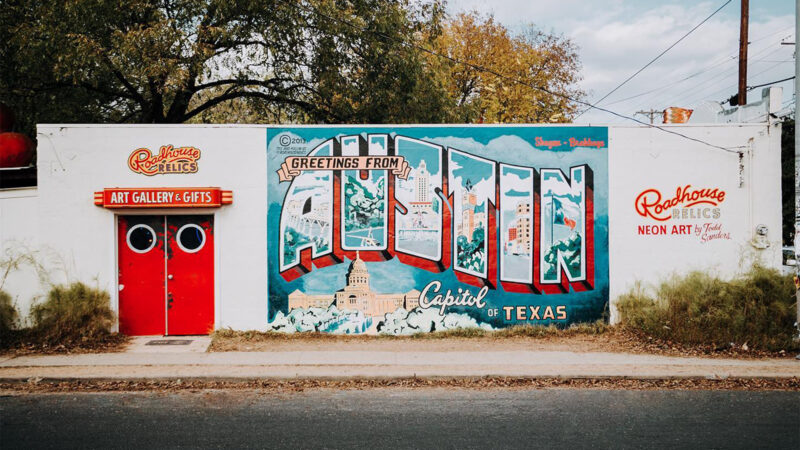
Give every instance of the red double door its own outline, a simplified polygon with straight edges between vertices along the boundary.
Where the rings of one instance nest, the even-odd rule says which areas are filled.
[[[129,335],[189,335],[208,334],[213,330],[214,318],[214,261],[213,216],[209,215],[171,216],[118,216],[118,262],[119,312],[120,332]]]

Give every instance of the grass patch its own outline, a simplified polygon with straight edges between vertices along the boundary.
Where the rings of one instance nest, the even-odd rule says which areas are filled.
[[[621,319],[621,325],[627,329],[658,339],[691,346],[709,346],[715,349],[722,349],[737,346],[746,350],[791,351],[800,348],[797,341],[793,340],[795,333],[795,289],[791,275],[782,275],[776,270],[755,266],[748,272],[730,281],[720,279],[703,272],[693,272],[685,276],[675,276],[661,283],[650,296],[640,285],[621,297],[617,304]]]
[[[593,335],[603,334],[611,329],[604,321],[600,320],[592,323],[574,324],[566,328],[559,328],[553,325],[548,326],[534,325],[518,325],[490,331],[479,328],[459,328],[428,333],[422,332],[410,335],[404,335],[398,336],[385,334],[371,335],[345,335],[316,332],[307,332],[285,333],[269,331],[265,332],[252,330],[248,331],[237,331],[230,329],[217,330],[211,335],[213,343],[229,342],[253,343],[280,340],[319,340],[356,341],[383,340],[450,339],[484,339],[507,338],[542,338],[558,336]]]
[[[488,338],[492,339],[503,338],[533,338],[566,337],[581,335],[598,335],[606,332],[611,328],[602,320],[590,323],[576,323],[565,328],[552,325],[547,326],[526,324],[507,327],[494,330],[486,330],[479,328],[461,328],[425,333],[419,333],[408,336],[379,335],[379,337],[392,338],[433,339],[462,338]]]
[[[279,340],[294,340],[298,339],[309,340],[358,340],[367,337],[362,335],[338,335],[329,333],[317,332],[307,332],[285,333],[269,331],[265,332],[255,330],[239,331],[228,328],[216,330],[211,334],[212,341],[225,340],[230,340],[246,342],[259,342]]]
[[[110,302],[109,294],[103,290],[91,288],[82,283],[77,282],[66,286],[59,285],[52,288],[44,302],[34,305],[31,310],[32,327],[28,328],[7,330],[0,342],[0,349],[27,352],[48,352],[111,349],[126,341],[126,337],[110,331],[116,317],[109,306]]]
[[[493,334],[494,332],[475,327],[469,328],[459,328],[430,332],[421,332],[406,336],[397,336],[385,334],[379,334],[377,337],[387,339],[435,339],[464,338],[484,338]]]
[[[564,328],[560,328],[553,325],[546,326],[530,325],[519,325],[501,329],[494,332],[492,337],[520,337],[541,338],[558,336],[565,337],[581,335],[599,335],[609,332],[612,328],[603,320],[596,320],[598,321],[587,323],[576,323]]]

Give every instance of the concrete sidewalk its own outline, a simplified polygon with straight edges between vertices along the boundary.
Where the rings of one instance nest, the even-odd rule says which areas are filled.
[[[0,380],[22,380],[30,378],[55,379],[187,379],[191,378],[214,379],[369,378],[504,376],[548,378],[553,377],[597,378],[614,377],[645,379],[698,378],[783,378],[800,377],[800,361],[793,359],[734,359],[678,357],[636,354],[591,352],[587,353],[552,351],[389,352],[375,351],[285,351],[277,352],[161,353],[116,353],[9,357],[0,361]]]

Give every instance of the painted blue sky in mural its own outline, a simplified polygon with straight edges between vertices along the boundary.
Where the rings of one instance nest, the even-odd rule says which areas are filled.
[[[453,164],[451,171],[455,177],[461,177],[465,184],[468,179],[474,185],[481,181],[487,180],[492,176],[493,172],[491,164],[475,158],[471,158],[454,152],[451,156],[451,164]]]
[[[436,154],[433,147],[412,141],[399,139],[397,143],[398,154],[403,155],[408,162],[410,166],[415,168],[419,166],[424,157],[428,172],[435,174],[439,172],[439,159],[431,156]]]

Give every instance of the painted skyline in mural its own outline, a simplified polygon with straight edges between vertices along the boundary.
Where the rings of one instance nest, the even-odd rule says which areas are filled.
[[[442,188],[441,159],[441,147],[424,142],[407,138],[397,138],[396,143],[396,153],[407,159],[412,169],[408,179],[396,179],[395,197],[399,206],[405,209],[405,213],[398,209],[396,214],[398,226],[395,231],[395,249],[416,256],[433,259],[439,259],[441,252],[442,216],[443,202],[439,194]]]
[[[500,265],[501,278],[522,283],[532,283],[532,272],[527,268],[532,267],[534,210],[534,182],[533,169],[502,164],[500,168],[500,191],[502,208],[500,212],[500,234],[502,253],[502,257]]]

